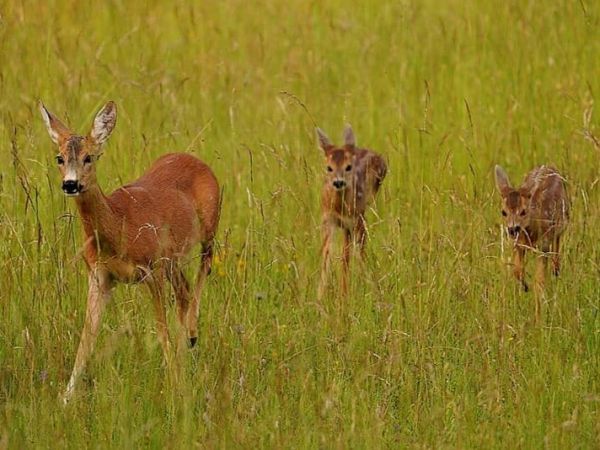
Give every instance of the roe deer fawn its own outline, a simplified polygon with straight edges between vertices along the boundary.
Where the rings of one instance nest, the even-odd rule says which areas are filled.
[[[508,235],[514,240],[513,259],[513,273],[526,292],[529,288],[525,281],[524,266],[524,258],[526,249],[537,249],[542,253],[538,256],[535,280],[538,288],[543,288],[547,263],[548,253],[551,253],[554,275],[558,276],[560,269],[560,238],[568,222],[570,205],[564,181],[562,177],[554,167],[542,166],[535,168],[527,174],[523,183],[519,188],[513,188],[505,172],[500,166],[495,165],[495,182],[502,198],[502,214],[505,218]]]
[[[344,133],[344,146],[337,148],[320,128],[316,129],[320,145],[324,152],[326,165],[326,176],[322,191],[322,230],[323,234],[321,279],[318,291],[318,298],[322,297],[325,291],[329,269],[330,249],[332,235],[336,227],[343,228],[344,234],[342,288],[342,294],[347,291],[351,245],[358,244],[362,257],[364,257],[367,235],[365,213],[367,208],[373,201],[386,175],[387,167],[385,160],[375,152],[357,147],[354,134],[350,125],[346,125]]]
[[[219,220],[220,194],[217,180],[209,167],[194,156],[181,153],[166,154],[158,159],[143,176],[105,196],[97,183],[95,164],[101,153],[102,144],[108,139],[116,123],[116,105],[110,101],[96,114],[90,133],[85,136],[74,134],[40,103],[40,110],[51,139],[60,148],[56,158],[62,177],[62,191],[75,199],[84,230],[84,257],[88,267],[89,286],[86,316],[74,365],[63,399],[66,404],[72,395],[77,381],[91,355],[100,325],[102,313],[116,282],[144,282],[149,286],[153,299],[159,337],[167,362],[170,347],[164,304],[164,282],[167,277],[174,288],[180,324],[187,329],[190,347],[196,343],[200,296],[205,278],[210,271],[213,252],[213,241]],[[180,260],[197,242],[202,245],[201,263],[193,293],[181,269]]]

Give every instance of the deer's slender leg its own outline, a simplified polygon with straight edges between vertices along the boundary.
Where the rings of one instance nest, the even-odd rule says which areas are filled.
[[[165,278],[164,268],[161,267],[146,276],[146,281],[152,295],[157,325],[157,332],[163,351],[165,360],[169,365],[171,356],[170,345],[164,298]]]
[[[327,285],[327,280],[329,272],[330,258],[330,252],[331,240],[333,232],[333,225],[328,222],[324,222],[322,228],[323,240],[321,250],[321,257],[322,261],[321,270],[320,281],[318,289],[318,300],[322,299],[326,289]]]
[[[367,237],[366,232],[366,224],[364,216],[359,216],[355,229],[355,240],[359,247],[362,260],[364,261],[366,257],[366,241]]]
[[[535,296],[535,318],[537,322],[541,319],[542,301],[544,294],[545,278],[548,262],[548,252],[550,249],[550,245],[544,244],[541,248],[541,253],[537,257],[536,264],[534,292]]]
[[[96,267],[88,272],[88,282],[89,284],[88,293],[86,315],[74,366],[66,389],[62,398],[65,404],[69,401],[74,392],[75,386],[77,381],[84,369],[92,352],[99,330],[103,311],[111,295],[113,284],[109,273],[104,268]]]
[[[513,251],[513,273],[514,275],[520,283],[524,291],[527,292],[529,288],[524,278],[524,268],[525,248],[517,244],[516,244]]]
[[[178,319],[182,327],[187,328],[187,314],[189,309],[191,296],[190,286],[179,264],[173,263],[171,268],[167,273],[170,282],[173,287],[177,304]]]
[[[352,238],[352,232],[348,229],[344,229],[344,243],[343,252],[342,267],[341,290],[342,294],[346,295],[348,291],[349,271],[350,262],[352,246],[353,245]]]
[[[553,275],[557,276],[558,277],[560,273],[560,236],[556,236],[554,239],[552,247],[552,259]]]
[[[194,347],[197,341],[197,325],[198,321],[201,295],[206,277],[210,274],[213,256],[213,246],[212,242],[203,244],[203,250],[201,259],[201,263],[194,288],[193,298],[187,314],[187,325],[189,336],[189,346]]]
[[[545,274],[547,269],[548,261],[548,253],[550,249],[549,245],[544,244],[541,248],[541,253],[537,256],[536,267],[535,279],[536,287],[541,291],[543,291],[545,282]]]

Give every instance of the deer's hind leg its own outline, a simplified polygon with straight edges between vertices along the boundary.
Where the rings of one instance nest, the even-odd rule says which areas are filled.
[[[359,216],[355,229],[354,236],[354,242],[358,245],[360,252],[361,258],[364,262],[366,258],[366,243],[367,239],[366,222],[364,216]]]
[[[552,255],[552,261],[553,275],[558,277],[560,273],[560,236],[557,235],[554,239],[551,247]]]
[[[198,334],[197,330],[197,326],[199,314],[200,300],[204,284],[206,277],[210,274],[211,270],[213,255],[213,242],[211,241],[203,243],[202,249],[201,262],[194,288],[192,300],[187,312],[187,324],[189,343],[190,348],[194,347],[197,341]]]
[[[183,328],[187,330],[187,317],[191,301],[191,290],[190,285],[179,263],[173,262],[171,267],[167,274],[170,282],[173,287],[177,305],[177,313],[180,324]]]
[[[163,351],[166,363],[170,365],[171,351],[167,320],[165,306],[165,269],[162,265],[146,275],[145,280],[152,295],[153,303],[157,325],[157,332]]]
[[[341,289],[342,295],[346,295],[348,291],[349,277],[350,261],[351,257],[351,253],[353,242],[352,232],[348,229],[344,229],[344,244],[343,251],[342,268]]]

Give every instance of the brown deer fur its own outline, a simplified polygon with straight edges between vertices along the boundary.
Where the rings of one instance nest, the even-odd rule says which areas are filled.
[[[525,253],[527,249],[539,251],[536,273],[536,287],[543,288],[548,255],[552,257],[553,273],[558,276],[560,269],[560,238],[568,222],[570,205],[564,180],[555,168],[548,166],[537,167],[527,174],[522,185],[516,189],[512,187],[506,174],[500,166],[496,166],[495,171],[496,184],[502,198],[502,213],[506,223],[508,235],[514,240],[513,261],[513,272],[525,291],[529,290],[525,280],[524,265]]]
[[[322,222],[323,236],[321,277],[318,296],[322,297],[326,288],[329,266],[331,241],[334,230],[339,227],[344,230],[344,244],[342,264],[343,270],[341,291],[346,293],[351,247],[354,242],[359,245],[363,259],[367,236],[365,213],[367,208],[373,201],[386,175],[387,167],[385,160],[374,151],[356,147],[354,134],[351,127],[347,125],[344,134],[344,144],[341,148],[333,145],[322,130],[317,129],[318,140],[325,156],[326,170],[326,176],[322,191]]]
[[[65,402],[71,397],[77,380],[84,368],[92,351],[99,329],[102,312],[116,282],[145,282],[150,288],[154,301],[158,332],[165,356],[169,358],[170,346],[164,307],[164,281],[167,277],[174,288],[178,309],[178,317],[183,327],[187,329],[190,345],[196,343],[199,303],[204,279],[210,270],[214,239],[219,219],[220,195],[218,183],[210,168],[194,156],[181,153],[168,154],[159,158],[143,176],[106,196],[96,182],[95,165],[101,153],[101,146],[109,137],[116,123],[116,105],[110,101],[98,112],[89,135],[80,136],[73,133],[40,103],[40,110],[50,135],[59,148],[57,159],[63,179],[63,189],[67,195],[74,196],[83,226],[84,234],[84,255],[89,271],[89,287],[86,317],[72,374],[63,398]],[[197,243],[202,245],[201,263],[193,293],[180,267],[180,261]]]

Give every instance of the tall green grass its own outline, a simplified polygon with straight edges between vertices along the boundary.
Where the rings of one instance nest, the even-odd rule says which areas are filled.
[[[185,448],[423,448],[597,448],[600,438],[600,150],[585,135],[600,135],[597,112],[586,122],[600,90],[600,8],[596,2],[392,1],[226,1],[186,2],[114,1],[103,4],[65,0],[42,2],[13,0],[0,6],[0,448]],[[107,312],[96,351],[75,400],[64,409],[56,399],[68,380],[84,315],[86,288],[85,266],[80,255],[80,224],[73,203],[62,196],[52,145],[37,111],[37,98],[78,131],[86,133],[95,112],[109,98],[118,102],[118,124],[98,165],[100,183],[108,192],[142,173],[156,157],[168,151],[191,151],[212,166],[224,189],[218,258],[203,298],[198,349],[179,355],[179,384],[173,385],[163,367],[148,291],[142,286],[119,286]],[[367,269],[355,267],[350,297],[316,300],[319,259],[320,191],[323,163],[313,135],[315,123],[337,138],[345,122],[352,122],[359,142],[386,155],[391,169],[370,219]],[[572,221],[564,240],[563,274],[547,286],[540,321],[534,322],[534,297],[521,292],[509,272],[509,244],[502,245],[499,200],[493,187],[492,167],[500,162],[517,182],[534,164],[554,163],[566,176],[573,201]],[[169,308],[172,337],[178,332],[173,308]],[[197,254],[186,264],[190,275],[196,273]]]

